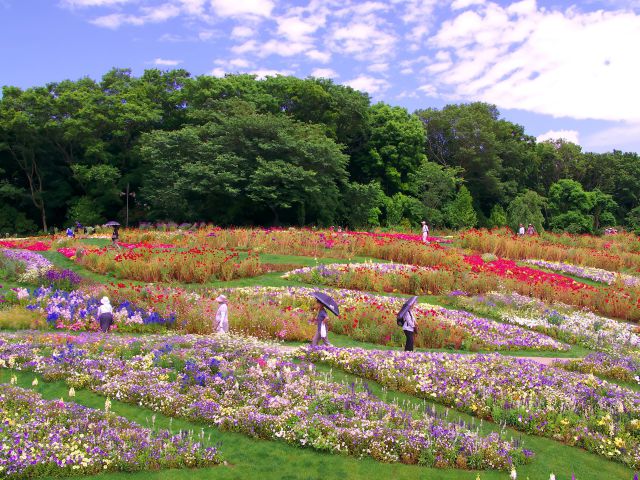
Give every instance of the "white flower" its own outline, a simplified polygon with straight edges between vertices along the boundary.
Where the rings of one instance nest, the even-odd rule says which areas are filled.
[[[512,469],[510,473],[510,476],[511,480],[516,480],[517,478],[517,473],[515,468],[513,466]]]

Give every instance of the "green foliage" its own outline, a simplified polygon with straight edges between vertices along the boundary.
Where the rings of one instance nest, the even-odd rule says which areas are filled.
[[[627,215],[625,219],[626,221],[626,225],[630,227],[635,233],[640,234],[640,205],[630,211]]]
[[[477,215],[473,207],[473,200],[469,191],[466,186],[462,186],[459,191],[454,200],[446,206],[448,223],[454,228],[464,229],[475,226],[477,222]]]
[[[382,189],[377,182],[371,182],[367,184],[351,183],[347,185],[343,198],[343,204],[350,206],[345,210],[344,217],[347,224],[351,229],[372,227],[376,227],[380,225],[380,217],[386,198]]]
[[[530,191],[549,196],[548,225],[556,230],[595,231],[619,223],[640,205],[640,158],[633,152],[584,153],[578,145],[560,139],[538,143],[518,125],[501,118],[496,106],[478,102],[420,110],[411,115],[406,109],[381,103],[371,105],[369,95],[326,79],[279,76],[260,79],[248,74],[192,77],[185,70],[147,70],[138,78],[128,69],[111,69],[98,81],[86,78],[56,82],[30,88],[4,87],[0,99],[0,232],[28,233],[54,225],[60,227],[73,218],[89,223],[106,217],[124,220],[124,202],[128,197],[131,220],[213,221],[225,224],[331,224],[342,220],[364,225],[411,223],[427,218],[434,227],[471,223],[472,218],[450,220],[452,205],[463,183],[472,195],[476,225],[504,225],[504,217],[495,205],[506,207],[508,224],[534,223],[539,232],[545,224],[541,205],[523,206],[518,198]],[[389,200],[355,208],[347,199],[358,196],[348,184],[368,185],[375,181]],[[128,187],[137,196],[121,196]]]
[[[96,201],[96,200],[90,197],[84,196],[75,200],[68,210],[68,219],[70,223],[79,222],[85,226],[102,224],[106,221],[101,206]]]
[[[528,190],[514,198],[507,207],[507,213],[508,225],[516,232],[520,223],[526,225],[533,224],[537,232],[542,232],[543,228],[544,218],[542,210],[546,205],[546,199],[533,191]]]
[[[434,162],[423,160],[416,171],[409,173],[409,191],[413,197],[417,198],[424,205],[424,216],[429,219],[429,223],[433,226],[438,227],[444,226],[446,222],[444,209],[445,205],[454,200],[458,187],[463,183],[462,173],[462,169],[458,167],[451,168],[440,165]]]
[[[488,222],[490,228],[506,226],[508,224],[507,217],[506,213],[504,209],[500,204],[496,204],[492,209]]]

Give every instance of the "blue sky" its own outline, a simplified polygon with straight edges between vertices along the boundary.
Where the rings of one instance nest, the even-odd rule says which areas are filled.
[[[280,74],[327,77],[367,92],[374,98],[412,110],[478,100],[496,104],[505,119],[524,125],[527,133],[541,138],[565,138],[580,144],[585,151],[601,152],[616,149],[640,153],[640,0],[590,0],[572,3],[559,1],[423,0],[354,1],[350,0],[97,0],[0,0],[0,84],[26,87],[85,76],[98,79],[112,67],[129,67],[137,76],[147,68],[184,68],[194,75],[248,72],[260,76]]]

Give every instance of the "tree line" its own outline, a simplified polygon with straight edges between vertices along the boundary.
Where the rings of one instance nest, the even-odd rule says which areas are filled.
[[[87,78],[63,81],[26,89],[4,86],[0,103],[0,232],[32,233],[79,222],[88,226],[114,219],[136,221],[212,222],[223,225],[344,225],[353,228],[414,225],[424,218],[434,227],[460,228],[534,223],[536,228],[575,232],[597,232],[607,226],[623,225],[631,229],[640,229],[640,161],[636,153],[590,153],[565,140],[538,142],[523,127],[502,118],[495,106],[480,102],[417,110],[412,113],[401,107],[371,102],[369,95],[325,79],[278,76],[260,80],[249,74],[192,77],[186,70],[147,70],[138,78],[128,69],[112,69],[98,81]]]

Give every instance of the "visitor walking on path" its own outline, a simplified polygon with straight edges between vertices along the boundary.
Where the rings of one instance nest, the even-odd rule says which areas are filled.
[[[319,301],[317,301],[315,311],[317,314],[315,318],[315,322],[317,326],[316,332],[312,340],[312,346],[317,346],[320,341],[326,346],[330,346],[327,336],[327,326],[326,322],[328,315],[325,309],[323,304]]]
[[[319,292],[315,292],[311,294],[316,300],[317,302],[315,310],[317,313],[315,320],[317,327],[316,332],[312,340],[311,346],[317,346],[320,340],[324,345],[328,346],[332,345],[328,342],[327,333],[328,333],[327,322],[328,315],[326,310],[328,310],[335,315],[339,315],[339,309],[337,304],[333,298],[326,294]]]
[[[422,221],[422,239],[423,243],[428,244],[429,244],[428,238],[429,234],[429,228],[425,221]]]
[[[100,326],[100,328],[103,333],[107,333],[110,327],[113,323],[113,309],[111,305],[108,297],[104,296],[101,300],[101,304],[98,309],[98,319]]]
[[[226,295],[220,295],[214,300],[220,304],[217,310],[215,319],[216,321],[216,325],[215,329],[217,333],[225,333],[225,334],[229,332],[228,317],[228,301]]]
[[[406,341],[404,351],[414,351],[414,338],[417,328],[415,318],[411,310],[417,301],[418,297],[417,296],[413,296],[404,303],[397,315],[397,319],[398,325],[402,326],[403,331],[406,337]]]

